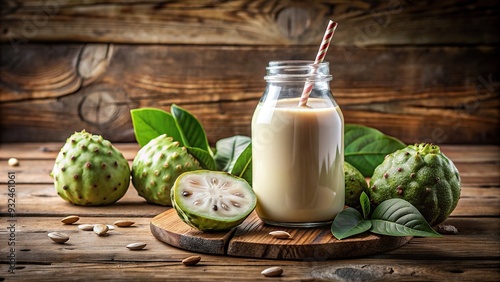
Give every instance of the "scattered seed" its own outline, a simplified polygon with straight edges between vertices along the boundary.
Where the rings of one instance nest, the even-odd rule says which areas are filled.
[[[92,224],[80,224],[82,225],[78,225],[78,228],[83,231],[92,231],[94,227],[94,225]]]
[[[95,226],[94,224],[93,230],[97,235],[101,236],[105,235],[108,231],[109,229],[107,225],[101,224],[96,224]]]
[[[201,257],[199,256],[191,256],[187,258],[186,258],[183,260],[182,261],[183,264],[187,266],[193,266],[197,264],[201,259]]]
[[[108,224],[106,225],[108,228],[108,230],[114,230],[115,229],[114,225],[110,225]]]
[[[278,267],[271,267],[266,269],[265,269],[260,273],[263,275],[267,277],[276,277],[281,276],[281,275],[283,272],[282,268]]]
[[[62,223],[68,225],[72,224],[76,222],[80,219],[79,216],[73,215],[71,215],[66,217],[61,220]]]
[[[9,158],[8,163],[9,166],[18,166],[19,164],[19,162],[17,158]]]
[[[115,221],[114,224],[115,225],[119,227],[128,227],[134,224],[136,222],[125,220],[117,220],[119,221]]]
[[[446,235],[451,235],[458,234],[459,232],[457,228],[455,226],[451,225],[439,225],[437,226],[436,227],[436,231],[441,234]]]
[[[57,232],[50,232],[52,233],[48,233],[48,237],[56,243],[61,244],[63,244],[69,240],[69,236],[63,233]]]
[[[132,243],[127,245],[126,247],[131,250],[140,250],[144,248],[147,244],[142,242],[137,242],[139,243]]]
[[[278,239],[287,239],[291,238],[291,236],[288,232],[284,231],[273,231],[268,234]]]

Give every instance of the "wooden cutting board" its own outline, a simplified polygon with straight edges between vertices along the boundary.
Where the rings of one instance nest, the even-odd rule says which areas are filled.
[[[178,216],[175,210],[171,208],[153,218],[150,225],[152,234],[159,240],[175,247],[194,252],[254,258],[315,261],[322,260],[364,256],[389,251],[405,245],[412,237],[399,237],[385,236],[367,233],[341,240],[335,239],[331,233],[329,225],[321,228],[284,228],[265,225],[254,212],[239,226],[229,231],[212,233],[202,232],[185,224]],[[276,239],[267,233],[277,230],[290,232],[292,239]]]

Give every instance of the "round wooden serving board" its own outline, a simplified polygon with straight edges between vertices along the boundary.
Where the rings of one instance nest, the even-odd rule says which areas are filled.
[[[171,208],[153,218],[150,225],[152,234],[159,240],[175,247],[194,252],[256,258],[295,260],[308,260],[313,261],[361,256],[379,253],[395,249],[406,244],[412,237],[400,237],[384,236],[367,233],[341,240],[334,238],[330,230],[330,226],[319,228],[283,228],[265,225],[254,212],[241,224],[229,231],[212,233],[202,232],[185,224],[178,216],[175,210]],[[292,239],[277,239],[267,233],[278,230],[290,232]]]

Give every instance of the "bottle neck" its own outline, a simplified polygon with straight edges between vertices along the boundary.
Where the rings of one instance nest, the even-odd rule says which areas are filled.
[[[264,78],[267,83],[317,83],[328,82],[332,80],[329,70],[329,63],[327,62],[316,64],[311,61],[271,61],[266,69],[267,73]]]

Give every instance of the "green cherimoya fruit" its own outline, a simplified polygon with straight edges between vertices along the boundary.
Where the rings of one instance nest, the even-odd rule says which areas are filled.
[[[347,162],[344,162],[345,186],[345,205],[359,210],[361,209],[360,198],[362,192],[368,193],[368,185],[365,178],[362,173],[353,166]]]
[[[54,179],[54,184],[58,195],[65,200],[76,205],[84,205],[93,206],[110,204],[115,202],[121,198],[126,192],[129,186],[130,180],[130,168],[128,162],[124,157],[109,141],[98,135],[92,135],[84,130],[75,133],[69,137],[57,156],[52,172],[50,174]]]
[[[201,170],[182,174],[176,181],[174,186],[171,191],[172,205],[176,210],[179,216],[185,223],[202,231],[218,231],[231,229],[243,222],[254,209],[257,201],[257,197],[248,183],[243,179],[225,172],[215,171]]]
[[[444,155],[436,145],[422,143],[409,146],[386,156],[385,160],[375,170],[370,182],[369,196],[373,204],[377,205],[386,200],[392,198],[401,198],[409,202],[417,208],[431,226],[436,225],[444,221],[451,213],[455,208],[460,197],[460,178],[459,173],[453,162]]]
[[[202,169],[198,161],[191,155],[187,151],[186,147],[180,146],[179,142],[175,141],[164,134],[153,139],[140,149],[134,159],[132,166],[132,182],[139,195],[144,198],[150,203],[166,206],[171,205],[170,191],[174,183],[178,176],[185,172]]]

